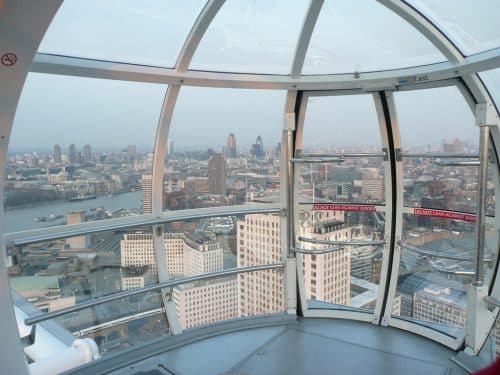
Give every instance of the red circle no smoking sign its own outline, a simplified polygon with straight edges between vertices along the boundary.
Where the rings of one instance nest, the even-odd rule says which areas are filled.
[[[16,54],[12,53],[6,53],[2,55],[0,59],[2,65],[9,67],[14,65],[17,61],[17,57]]]

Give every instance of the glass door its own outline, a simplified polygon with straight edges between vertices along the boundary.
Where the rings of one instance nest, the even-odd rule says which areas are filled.
[[[306,92],[302,98],[295,139],[295,154],[292,160],[294,180],[294,250],[296,254],[301,290],[302,308],[305,316],[348,317],[378,323],[381,313],[387,271],[390,239],[392,196],[391,168],[387,128],[382,109],[380,95],[357,92]]]

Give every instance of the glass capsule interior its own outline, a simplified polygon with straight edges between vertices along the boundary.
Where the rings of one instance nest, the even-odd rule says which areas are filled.
[[[12,292],[47,313],[119,293],[186,278],[175,286],[129,296],[53,319],[76,337],[94,339],[102,356],[164,336],[174,336],[188,330],[244,317],[295,312],[307,316],[352,319],[401,328],[430,338],[456,350],[463,345],[470,304],[466,300],[474,280],[477,235],[480,139],[476,108],[480,90],[498,118],[500,33],[493,16],[499,3],[404,1],[396,8],[368,0],[355,5],[348,2],[227,1],[223,2],[87,2],[68,0],[64,1],[42,39],[19,98],[5,159],[3,230],[11,263],[8,270]],[[498,287],[498,227],[496,197],[500,185],[497,154],[499,137],[497,128],[490,133],[485,206],[484,283],[491,291]],[[471,72],[445,76],[452,55],[461,56],[460,64],[474,64]],[[405,12],[414,12],[427,20],[426,29],[409,22]],[[431,29],[452,46],[448,52],[428,34]],[[35,62],[45,58],[61,59],[47,68]],[[491,57],[486,69],[476,62]],[[498,322],[491,333],[500,340]],[[290,271],[299,282],[291,286]]]

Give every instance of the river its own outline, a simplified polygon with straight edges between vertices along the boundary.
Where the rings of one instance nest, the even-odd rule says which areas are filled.
[[[67,212],[85,210],[89,210],[92,208],[103,207],[107,210],[113,211],[124,208],[124,209],[141,208],[141,192],[137,191],[114,195],[113,197],[103,196],[94,199],[81,201],[54,201],[15,208],[10,208],[5,210],[4,233],[15,232],[26,230],[42,228],[65,224],[65,218],[57,219],[51,222],[45,221],[33,221],[37,217],[45,217],[52,214],[59,215],[65,215]]]

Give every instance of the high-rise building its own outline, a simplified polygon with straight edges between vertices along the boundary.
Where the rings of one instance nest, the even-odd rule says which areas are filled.
[[[303,260],[304,278],[306,294],[307,299],[318,300],[338,304],[349,305],[350,301],[350,285],[351,279],[350,270],[351,266],[350,247],[346,246],[341,250],[326,254],[310,255],[304,255]],[[348,226],[344,223],[344,211],[315,212],[312,222],[304,223],[300,228],[301,237],[330,241],[348,241],[352,239],[352,227]],[[312,249],[321,249],[329,245],[313,244],[304,242],[299,246]]]
[[[222,320],[237,317],[237,282],[235,276],[212,280],[196,282],[181,285],[173,289],[173,297],[180,320],[184,328],[188,328]],[[164,233],[163,238],[166,254],[165,260],[170,277],[180,277],[219,271],[223,269],[223,250],[216,241],[205,235],[198,234]],[[128,271],[122,275],[122,281],[124,288],[129,289],[139,288],[157,279],[157,270],[152,233],[137,232],[124,234],[120,243],[121,255],[121,265]]]
[[[168,269],[170,277],[190,276],[210,272],[219,271],[223,269],[223,250],[217,242],[204,235],[192,234],[186,235],[182,233],[164,233],[163,238],[166,254],[165,262],[168,262]],[[125,233],[120,243],[121,255],[121,267],[137,267],[150,266],[153,274],[157,276],[157,270],[153,242],[152,233],[137,232],[133,233]]]
[[[82,161],[84,162],[88,162],[92,160],[91,145],[89,144],[87,144],[83,146]]]
[[[126,152],[128,162],[129,161],[135,161],[137,157],[137,150],[135,145],[127,145]]]
[[[70,163],[75,163],[76,161],[76,148],[75,144],[70,144],[68,152],[68,158]]]
[[[244,221],[237,221],[237,267],[243,267],[263,264],[278,263],[282,261],[280,245],[280,215],[264,214],[245,215]],[[281,271],[271,270],[238,274],[238,316],[249,316],[282,311],[284,307],[283,302],[283,276]]]
[[[350,249],[346,248],[329,254],[307,255],[303,256],[303,264],[307,299],[315,299],[327,302],[348,305],[350,301]],[[237,266],[242,267],[270,263],[281,263],[280,234],[280,219],[278,215],[268,214],[245,215],[245,220],[237,222]],[[238,275],[238,282],[239,316],[248,316],[279,311],[283,309],[282,273],[275,271],[261,271],[253,273]],[[351,240],[352,227],[346,226],[343,220],[343,211],[319,213],[312,222],[302,227],[301,236],[327,240]],[[325,245],[313,245],[319,248]]]
[[[169,138],[168,140],[167,147],[167,155],[171,156],[174,152],[174,144],[173,140]]]
[[[172,295],[181,324],[185,329],[222,320],[238,317],[237,279],[234,275],[228,277],[179,285],[173,289]]]
[[[234,133],[230,133],[227,139],[226,144],[226,156],[230,158],[236,158],[236,139]]]
[[[226,195],[226,162],[224,156],[221,154],[216,154],[211,156],[208,163],[208,169],[209,191],[210,194],[222,195]]]
[[[87,249],[90,245],[90,238],[87,234],[82,236],[72,237],[66,239],[66,245],[71,249]],[[68,225],[74,224],[78,224],[84,221],[84,214],[79,211],[74,212],[69,212],[66,216],[66,220]]]
[[[141,194],[142,206],[142,210],[144,214],[148,214],[152,213],[152,174],[143,174],[140,181],[141,187]]]
[[[62,156],[61,147],[57,144],[54,145],[53,154],[54,162],[59,163],[61,162],[61,154]]]
[[[252,145],[252,152],[251,150],[252,155],[258,158],[261,158],[265,156],[265,154],[262,137],[259,135],[256,140],[256,143]]]

